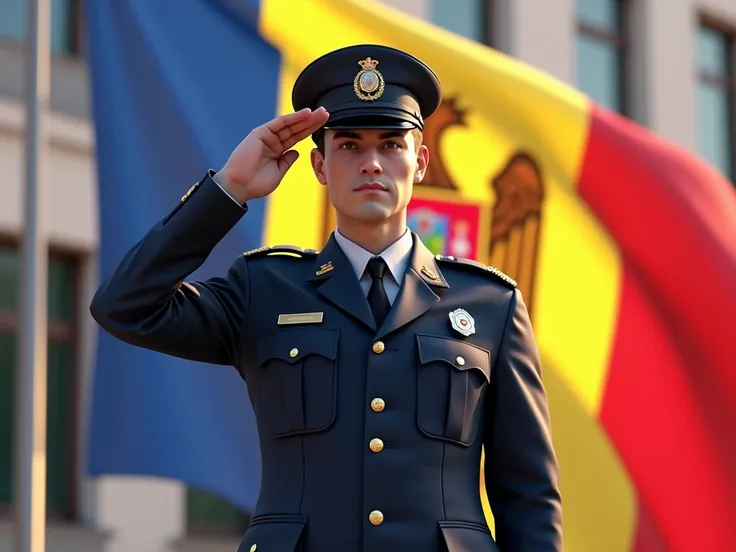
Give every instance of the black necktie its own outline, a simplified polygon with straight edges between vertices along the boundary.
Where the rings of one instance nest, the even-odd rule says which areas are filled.
[[[378,327],[382,325],[391,307],[389,300],[384,287],[383,278],[388,268],[384,260],[380,257],[372,257],[368,263],[367,268],[368,273],[372,279],[372,283],[367,296],[370,307],[372,311]]]

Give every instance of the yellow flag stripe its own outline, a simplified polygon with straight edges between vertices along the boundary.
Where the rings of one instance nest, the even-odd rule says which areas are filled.
[[[549,390],[556,447],[561,462],[567,551],[629,552],[635,529],[636,494],[617,456],[597,421],[615,327],[621,267],[618,251],[589,209],[577,197],[576,185],[588,132],[588,103],[583,96],[546,75],[498,53],[373,2],[348,0],[262,0],[260,31],[282,54],[280,112],[291,111],[291,88],[300,70],[311,60],[331,50],[357,43],[380,43],[410,51],[430,64],[442,79],[445,98],[456,98],[461,109],[466,109],[465,124],[447,129],[439,153],[452,177],[462,188],[458,196],[489,208],[495,198],[489,183],[514,153],[525,152],[538,162],[544,182],[545,191],[534,298],[534,326],[545,367],[545,377]],[[269,200],[266,228],[266,243],[292,243],[319,249],[323,244],[324,189],[315,179],[309,161],[312,144],[308,139],[297,146],[301,157]]]

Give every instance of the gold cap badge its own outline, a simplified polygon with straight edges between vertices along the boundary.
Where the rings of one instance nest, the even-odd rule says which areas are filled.
[[[354,90],[357,97],[362,100],[367,101],[373,101],[381,97],[384,91],[385,85],[384,78],[376,68],[378,61],[368,57],[358,62],[362,69],[357,74],[354,80]]]

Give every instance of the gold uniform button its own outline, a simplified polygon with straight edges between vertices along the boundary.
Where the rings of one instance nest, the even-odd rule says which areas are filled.
[[[297,356],[299,352],[297,348],[293,348],[289,353],[290,357],[294,358],[295,357]]]
[[[371,406],[372,410],[376,412],[380,412],[384,410],[385,406],[385,402],[383,399],[379,398],[374,398],[371,402]]]
[[[375,510],[370,513],[369,517],[370,523],[376,526],[377,526],[383,523],[384,517],[381,511],[377,510]]]
[[[254,544],[250,547],[250,552],[256,552],[257,548],[257,546],[258,545]]]
[[[383,342],[382,341],[378,341],[373,344],[372,349],[374,353],[379,354],[385,351],[385,346]]]
[[[460,366],[464,366],[465,364],[465,360],[462,356],[458,356],[456,359],[457,364]]]
[[[382,451],[384,447],[384,444],[382,440],[378,438],[375,438],[370,441],[370,445],[369,445],[372,452],[377,453]]]

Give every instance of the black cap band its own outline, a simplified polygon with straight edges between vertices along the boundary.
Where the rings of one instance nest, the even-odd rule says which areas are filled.
[[[416,128],[423,129],[424,123],[419,106],[416,100],[407,89],[400,86],[386,85],[380,100],[380,104],[370,109],[368,114],[365,101],[357,99],[353,90],[345,87],[332,89],[316,100],[317,105],[322,106],[330,113],[330,118],[324,127],[335,128],[342,121],[359,117],[367,117],[393,118],[410,124]]]

